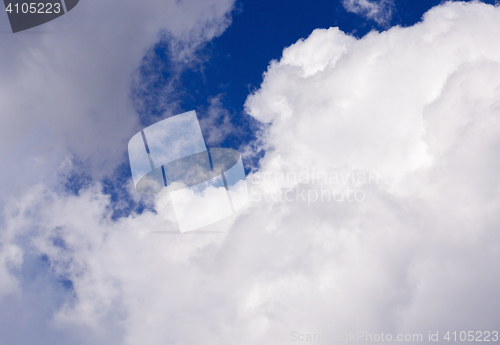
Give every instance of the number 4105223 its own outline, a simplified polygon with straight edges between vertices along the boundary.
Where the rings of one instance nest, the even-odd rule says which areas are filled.
[[[47,13],[48,14],[55,13],[57,14],[61,12],[61,4],[59,3],[51,4],[53,3],[25,3],[19,4],[17,3],[13,5],[10,2],[6,9],[7,13],[21,13],[28,14],[26,13],[37,14],[43,14]]]

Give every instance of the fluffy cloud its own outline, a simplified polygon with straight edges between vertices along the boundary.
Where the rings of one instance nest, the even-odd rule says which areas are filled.
[[[5,163],[0,173],[1,180],[10,182],[2,188],[2,195],[9,195],[17,189],[42,181],[46,182],[53,177],[54,170],[67,155],[73,155],[84,164],[90,174],[98,178],[112,171],[123,158],[123,147],[131,136],[137,132],[139,125],[130,97],[131,82],[143,58],[159,39],[167,39],[171,48],[170,56],[172,65],[180,69],[194,59],[194,53],[205,43],[221,33],[230,23],[229,13],[233,4],[232,0],[151,1],[147,6],[139,2],[119,3],[84,0],[68,14],[25,33],[3,34],[0,41],[0,97],[2,113],[0,120],[0,160]],[[7,17],[4,11],[2,20],[5,25]]]
[[[0,206],[3,210],[0,220],[0,298],[4,296],[0,324],[0,343],[50,343],[51,337],[46,330],[53,327],[48,320],[46,325],[41,320],[52,319],[53,308],[59,308],[60,299],[54,296],[61,293],[56,286],[58,278],[47,282],[44,273],[37,284],[34,272],[47,271],[47,266],[37,267],[40,257],[40,252],[30,250],[30,238],[23,237],[24,230],[31,228],[27,209],[26,218],[13,225],[10,209],[18,209],[20,195],[42,183],[44,187],[59,188],[61,177],[71,169],[71,159],[80,163],[73,171],[98,179],[111,173],[123,159],[127,140],[141,128],[130,97],[132,81],[145,56],[154,44],[161,40],[167,41],[170,46],[169,58],[172,65],[179,71],[196,59],[196,53],[205,43],[223,32],[231,20],[232,0],[149,1],[147,5],[139,2],[105,2],[90,0],[82,0],[76,8],[66,15],[37,28],[15,34],[10,33],[6,12],[0,12],[0,129],[1,193]],[[48,287],[46,296],[40,299],[38,283]],[[81,340],[62,337],[61,343],[77,343]],[[14,227],[17,231],[11,232],[9,227]],[[85,337],[90,343],[93,337]]]
[[[54,307],[53,327],[59,332],[73,331],[73,336],[82,344],[112,341],[125,344],[234,344],[289,343],[290,333],[335,335],[358,330],[375,334],[422,333],[425,344],[429,331],[464,330],[495,330],[498,324],[498,263],[500,259],[498,155],[500,151],[500,47],[494,43],[500,32],[500,8],[478,3],[447,3],[428,11],[422,22],[410,27],[370,33],[358,41],[336,29],[320,30],[284,50],[282,60],[271,62],[259,91],[249,97],[245,106],[249,114],[264,124],[259,141],[266,150],[258,171],[248,176],[251,200],[239,216],[217,226],[228,230],[227,234],[178,234],[168,195],[158,194],[155,200],[155,210],[112,221],[107,197],[95,183],[77,196],[68,196],[42,185],[29,189],[6,209],[2,244],[12,249],[2,259],[20,267],[22,251],[46,256],[51,274],[71,282],[72,288]]]
[[[373,20],[379,24],[383,25],[387,25],[390,21],[392,16],[392,12],[394,5],[394,0],[380,0],[376,1],[364,0],[343,0],[342,3],[346,11],[358,14],[369,19]]]

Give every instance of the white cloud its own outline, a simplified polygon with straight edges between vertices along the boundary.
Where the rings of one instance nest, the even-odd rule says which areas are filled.
[[[112,171],[121,158],[128,139],[139,129],[136,113],[130,99],[130,89],[132,78],[148,49],[162,37],[168,37],[170,45],[175,48],[170,55],[174,66],[182,66],[195,58],[194,53],[200,46],[221,33],[230,23],[229,13],[233,4],[232,0],[149,1],[147,6],[140,2],[107,2],[87,0],[81,2],[68,14],[26,33],[2,34],[0,42],[0,97],[2,115],[0,119],[0,161],[9,163],[3,165],[0,175],[1,181],[9,181],[10,186],[3,186],[3,194],[8,195],[18,188],[52,178],[55,167],[68,155],[75,155],[96,178]],[[2,16],[4,25],[7,19],[5,12]]]
[[[2,164],[0,171],[0,207],[4,210],[0,222],[0,298],[4,297],[0,325],[0,343],[32,343],[30,333],[39,345],[51,339],[42,326],[38,327],[43,319],[52,316],[53,310],[47,314],[39,310],[34,311],[28,300],[39,300],[39,296],[29,288],[30,274],[28,267],[33,263],[27,258],[40,254],[31,250],[30,239],[21,236],[33,226],[30,210],[23,210],[17,224],[11,223],[14,216],[4,206],[9,203],[9,207],[17,210],[20,195],[27,191],[33,193],[33,186],[41,184],[57,189],[61,176],[68,168],[67,157],[73,157],[80,162],[77,173],[86,173],[97,179],[109,173],[122,161],[127,142],[139,129],[139,122],[130,98],[131,79],[141,64],[141,59],[158,39],[167,39],[172,48],[170,57],[174,66],[181,68],[195,59],[196,51],[205,43],[223,32],[230,23],[233,0],[166,0],[156,0],[149,3],[83,0],[71,12],[51,22],[25,32],[10,35],[6,12],[0,12],[0,111],[0,160]],[[18,329],[7,326],[11,320],[28,320],[32,316],[36,320]],[[57,299],[45,297],[48,308],[57,308]],[[96,336],[84,336],[92,344]],[[62,343],[77,343],[75,339],[68,341]],[[10,226],[17,230],[10,232]]]
[[[204,131],[204,138],[208,147],[213,147],[220,146],[221,143],[231,135],[239,135],[241,131],[231,123],[231,115],[229,111],[223,107],[221,99],[223,95],[219,95],[210,99],[209,100],[209,106],[206,112],[206,116],[200,120],[200,125]]]
[[[380,0],[376,1],[370,0],[343,0],[342,3],[346,11],[354,13],[367,18],[373,20],[379,24],[387,24],[390,22],[394,5],[394,0]]]
[[[178,235],[148,233],[152,231],[176,231],[168,196],[161,194],[154,200],[158,214],[149,212],[111,221],[108,196],[103,196],[98,185],[93,185],[78,196],[63,196],[45,186],[33,187],[13,202],[5,215],[4,245],[25,245],[21,250],[47,254],[54,272],[74,281],[74,298],[67,295],[64,306],[55,308],[54,324],[61,329],[90,330],[79,334],[78,339],[83,345],[107,338],[123,344],[234,344],[289,343],[290,332],[307,333],[367,331],[373,334],[422,333],[425,341],[429,331],[464,330],[494,330],[498,323],[499,249],[500,166],[497,159],[500,149],[500,47],[494,43],[500,33],[500,8],[478,3],[447,3],[426,13],[423,22],[407,28],[396,27],[382,33],[373,32],[358,41],[335,29],[313,31],[310,37],[284,50],[282,60],[272,62],[259,91],[247,99],[246,110],[268,128],[259,138],[267,150],[259,171],[249,177],[251,203],[237,218],[223,225],[230,227],[228,234]],[[326,191],[347,193],[347,189],[363,191],[363,200],[326,201]],[[358,177],[377,173],[379,180],[358,181]],[[64,239],[65,246],[54,246],[55,236]]]

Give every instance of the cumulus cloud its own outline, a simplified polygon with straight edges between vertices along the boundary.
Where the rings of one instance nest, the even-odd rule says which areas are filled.
[[[380,0],[376,1],[370,0],[343,0],[342,3],[346,11],[354,13],[376,22],[381,25],[386,25],[390,22],[394,5],[394,0]]]
[[[2,243],[12,249],[4,260],[20,266],[22,257],[18,250],[46,256],[52,275],[71,281],[72,289],[54,309],[53,328],[59,330],[90,330],[75,337],[82,345],[108,339],[125,344],[234,344],[289,343],[293,334],[320,334],[331,339],[346,332],[363,331],[373,334],[422,334],[426,344],[429,331],[443,336],[447,330],[496,330],[499,316],[498,280],[500,192],[498,155],[500,150],[500,47],[494,44],[500,32],[500,8],[482,3],[445,3],[427,12],[422,22],[407,28],[395,27],[383,33],[373,32],[358,40],[334,28],[314,31],[309,37],[285,49],[281,60],[271,62],[260,89],[246,100],[246,112],[264,124],[258,142],[266,152],[258,171],[248,176],[251,202],[237,217],[215,226],[229,230],[226,234],[173,235],[177,228],[168,195],[155,196],[155,210],[112,221],[109,196],[102,195],[100,185],[95,182],[77,196],[66,195],[42,184],[26,190],[22,197],[11,201],[6,212]]]

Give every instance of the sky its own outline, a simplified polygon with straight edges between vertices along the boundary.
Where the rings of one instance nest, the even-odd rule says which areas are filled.
[[[472,331],[476,341],[487,336],[498,342],[500,235],[500,44],[500,6],[493,1],[283,0],[152,0],[147,3],[82,0],[71,12],[39,27],[12,34],[6,14],[0,16],[0,229],[0,345],[7,344],[230,344],[351,343],[373,343],[377,338],[398,343],[422,334],[421,343],[444,342],[446,334]],[[207,147],[230,147],[242,153],[250,198],[243,210],[208,229],[224,233],[179,234],[168,192],[145,197],[134,190],[126,143],[142,129],[161,120],[195,109]]]

